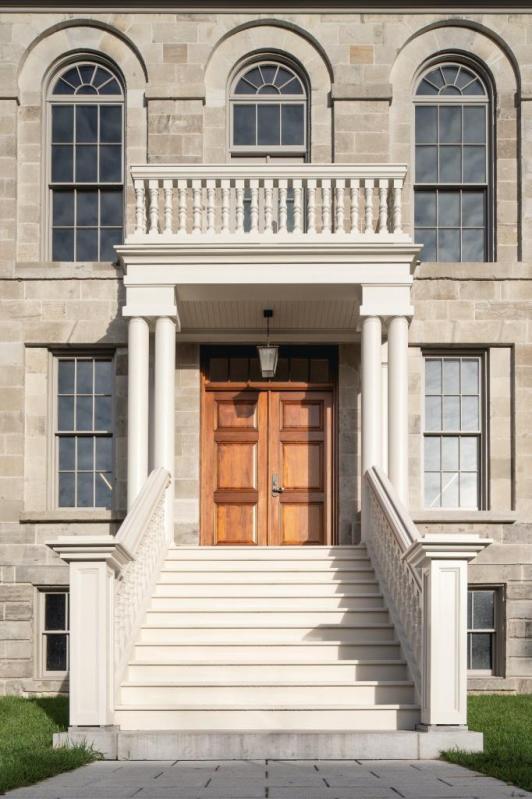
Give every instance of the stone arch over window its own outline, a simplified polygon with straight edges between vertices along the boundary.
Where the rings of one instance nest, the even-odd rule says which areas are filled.
[[[144,106],[144,96],[147,80],[147,70],[137,50],[125,36],[111,27],[87,20],[69,20],[42,33],[30,44],[20,65],[18,75],[19,102],[18,127],[19,157],[17,161],[17,178],[19,189],[17,204],[18,219],[17,258],[24,261],[37,261],[52,257],[49,236],[47,163],[49,132],[47,127],[49,98],[53,77],[65,66],[77,62],[97,63],[109,67],[120,81],[123,90],[125,151],[123,156],[125,195],[125,226],[132,224],[134,213],[134,195],[127,171],[127,164],[146,162],[147,141],[146,110]]]
[[[242,73],[248,65],[270,62],[287,66],[301,80],[307,102],[306,146],[308,157],[312,161],[326,163],[332,161],[332,114],[329,101],[332,84],[332,69],[317,44],[297,29],[276,24],[272,20],[260,24],[242,27],[226,33],[213,49],[205,69],[205,83],[206,91],[204,115],[204,158],[207,163],[226,162],[231,156],[231,120],[232,100],[238,96],[232,93],[234,82]]]
[[[448,20],[441,24],[428,26],[415,32],[399,51],[390,73],[393,95],[390,117],[391,160],[410,164],[404,196],[404,218],[413,230],[415,134],[415,102],[412,102],[421,76],[433,63],[454,62],[470,66],[479,73],[487,88],[492,90],[490,95],[492,126],[497,126],[497,136],[492,139],[492,154],[497,166],[491,189],[497,201],[493,203],[491,259],[497,262],[514,262],[522,256],[524,230],[519,185],[520,142],[517,110],[515,100],[520,90],[519,79],[511,53],[484,27],[462,20]]]
[[[431,262],[475,262],[491,260],[493,249],[492,206],[493,160],[491,150],[493,128],[490,79],[476,63],[451,56],[426,64],[416,83],[413,97],[415,118],[414,193],[414,216],[415,240],[424,245],[421,255],[422,260]]]
[[[47,94],[49,124],[48,159],[46,164],[49,238],[47,249],[48,257],[55,261],[115,261],[114,246],[123,242],[124,170],[124,89],[121,77],[112,65],[100,59],[81,57],[62,65],[51,78]]]
[[[306,156],[308,141],[308,81],[299,68],[287,59],[266,55],[240,66],[231,80],[229,88],[230,119],[229,146],[232,154],[256,154]]]

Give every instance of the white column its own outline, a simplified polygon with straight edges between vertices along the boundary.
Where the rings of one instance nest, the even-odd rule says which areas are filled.
[[[155,397],[154,406],[155,423],[154,448],[154,468],[163,467],[170,473],[172,480],[167,492],[166,516],[169,541],[173,539],[173,482],[175,447],[175,363],[176,341],[176,326],[174,321],[167,317],[160,317],[156,319],[155,332],[155,368],[154,393]]]
[[[382,438],[381,434],[382,414],[381,375],[381,321],[379,317],[369,316],[362,319],[362,338],[361,342],[362,358],[362,395],[361,400],[362,422],[362,473],[364,474],[370,467],[381,464],[381,456]]]
[[[128,333],[128,449],[127,504],[129,510],[148,476],[148,426],[149,404],[148,399],[149,377],[149,328],[145,319],[138,317],[134,317],[129,320]]]
[[[388,331],[388,470],[389,478],[403,504],[408,506],[408,342],[408,318],[399,316],[391,319]]]

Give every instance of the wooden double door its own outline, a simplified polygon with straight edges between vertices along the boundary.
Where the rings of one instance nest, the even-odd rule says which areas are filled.
[[[316,545],[332,543],[333,513],[333,394],[331,390],[281,390],[266,389],[206,390],[204,395],[203,418],[201,543],[205,545]]]

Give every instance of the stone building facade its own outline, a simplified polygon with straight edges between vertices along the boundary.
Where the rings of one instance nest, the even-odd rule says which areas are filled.
[[[115,534],[127,511],[127,319],[122,316],[125,297],[122,266],[117,261],[53,261],[50,241],[50,87],[63,68],[78,61],[106,64],[119,75],[123,86],[126,230],[134,230],[136,201],[128,167],[137,164],[231,164],[228,87],[236,71],[250,56],[281,57],[300,67],[308,82],[308,161],[312,164],[407,164],[402,208],[405,230],[413,232],[415,135],[413,108],[417,84],[429,67],[442,61],[474,66],[488,85],[489,188],[486,260],[422,261],[416,266],[412,291],[413,314],[409,330],[409,508],[420,532],[478,532],[494,540],[469,567],[470,586],[495,591],[497,608],[491,669],[470,674],[469,687],[475,690],[529,691],[532,685],[532,315],[532,13],[484,3],[457,10],[369,10],[354,3],[328,8],[309,3],[266,11],[234,8],[166,7],[105,10],[37,4],[32,12],[14,3],[0,13],[0,690],[6,693],[52,693],[69,690],[67,676],[43,667],[43,641],[48,633],[42,595],[68,586],[68,567],[45,544],[63,534]],[[482,474],[476,508],[423,507],[425,358],[480,357],[483,371]],[[58,507],[56,488],[56,358],[111,355],[114,368],[113,405],[113,507]],[[200,524],[200,348],[208,343],[254,343],[262,330],[262,301],[248,302],[243,312],[226,299],[196,309],[186,300],[181,304],[175,375],[174,533],[177,545],[198,544]],[[350,544],[360,538],[360,324],[347,303],[325,309],[315,300],[299,318],[291,317],[286,302],[275,300],[274,330],[279,340],[338,345],[338,543]],[[231,334],[210,338],[209,329],[217,314]]]

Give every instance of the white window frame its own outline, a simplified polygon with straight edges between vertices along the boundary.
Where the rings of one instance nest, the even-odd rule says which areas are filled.
[[[79,510],[86,512],[94,511],[111,510],[115,508],[116,498],[116,484],[117,480],[116,469],[116,364],[114,351],[81,351],[77,350],[72,352],[64,351],[53,352],[53,377],[52,381],[53,389],[52,445],[53,477],[53,509],[75,512]],[[103,360],[110,361],[112,365],[111,395],[111,432],[106,436],[112,438],[112,474],[113,478],[112,499],[110,508],[95,505],[91,506],[63,506],[59,504],[59,439],[66,435],[76,436],[77,432],[59,431],[58,426],[58,375],[59,371],[58,367],[59,361],[72,359],[91,360]],[[89,435],[94,435],[94,431],[82,431]]]
[[[248,61],[242,66],[238,70],[231,79],[228,103],[229,114],[228,135],[229,139],[228,150],[231,156],[294,156],[300,156],[306,158],[308,150],[310,115],[310,94],[307,82],[299,69],[287,59],[278,56],[265,54],[259,59]],[[304,143],[300,145],[235,145],[233,124],[235,104],[246,105],[270,104],[275,105],[302,105],[304,109]],[[289,69],[295,74],[302,84],[304,91],[304,95],[261,94],[250,95],[242,94],[236,94],[234,90],[240,80],[251,68],[272,65],[279,66]]]
[[[414,81],[412,97],[411,147],[412,181],[411,187],[412,209],[412,231],[415,231],[415,200],[416,190],[441,191],[447,189],[460,191],[465,190],[481,190],[485,192],[486,200],[486,226],[485,237],[486,259],[475,263],[487,263],[495,261],[495,141],[494,90],[485,72],[475,63],[459,55],[451,53],[444,59],[430,61],[419,70]],[[483,184],[465,183],[418,183],[416,179],[416,106],[451,105],[485,106],[486,110],[486,180]],[[462,66],[474,72],[486,90],[486,96],[464,95],[418,95],[417,90],[424,77],[437,68],[446,66]],[[437,261],[435,263],[455,263]]]
[[[124,237],[126,232],[126,143],[125,139],[126,125],[126,94],[124,81],[115,66],[104,58],[94,54],[79,54],[76,58],[72,58],[55,67],[53,72],[49,78],[45,98],[45,117],[43,151],[45,155],[44,183],[45,193],[44,199],[45,223],[44,253],[46,260],[52,261],[53,253],[53,190],[56,186],[75,189],[82,187],[97,189],[106,188],[122,188],[122,227]],[[52,182],[52,105],[86,105],[88,104],[101,105],[122,105],[122,140],[121,181],[105,183],[70,183],[60,184]],[[120,95],[53,95],[53,87],[62,74],[72,67],[86,65],[101,66],[111,72],[119,84],[122,90]],[[75,260],[67,263],[86,263]],[[106,261],[98,261],[98,263],[109,263]],[[98,232],[100,227],[98,222]]]
[[[477,633],[483,634],[488,633],[492,636],[492,661],[493,665],[491,669],[467,669],[468,677],[500,677],[504,676],[504,671],[503,667],[504,659],[504,608],[505,604],[504,591],[504,586],[499,584],[468,584],[468,592],[492,591],[494,594],[494,624],[493,628],[473,628],[467,627],[467,654],[469,658],[470,635]]]
[[[37,634],[36,647],[37,651],[35,661],[37,665],[38,675],[38,679],[49,680],[63,680],[68,677],[69,673],[70,659],[70,594],[68,586],[47,586],[37,588]],[[45,627],[46,620],[45,605],[47,596],[56,594],[65,595],[65,615],[67,624],[65,629],[48,631]],[[46,668],[47,636],[54,635],[66,635],[66,656],[67,666],[66,670],[49,670]]]
[[[422,374],[422,404],[421,413],[422,423],[421,446],[421,494],[422,508],[436,512],[451,512],[460,513],[486,510],[489,506],[489,450],[488,446],[489,370],[488,351],[476,349],[427,349],[422,350],[423,369]],[[425,377],[426,373],[426,361],[432,358],[442,359],[471,358],[478,358],[480,366],[479,384],[480,426],[479,431],[427,431],[425,411],[426,389]],[[425,506],[425,465],[424,442],[427,437],[465,437],[477,435],[479,440],[478,503],[478,508],[436,506],[431,507]]]

